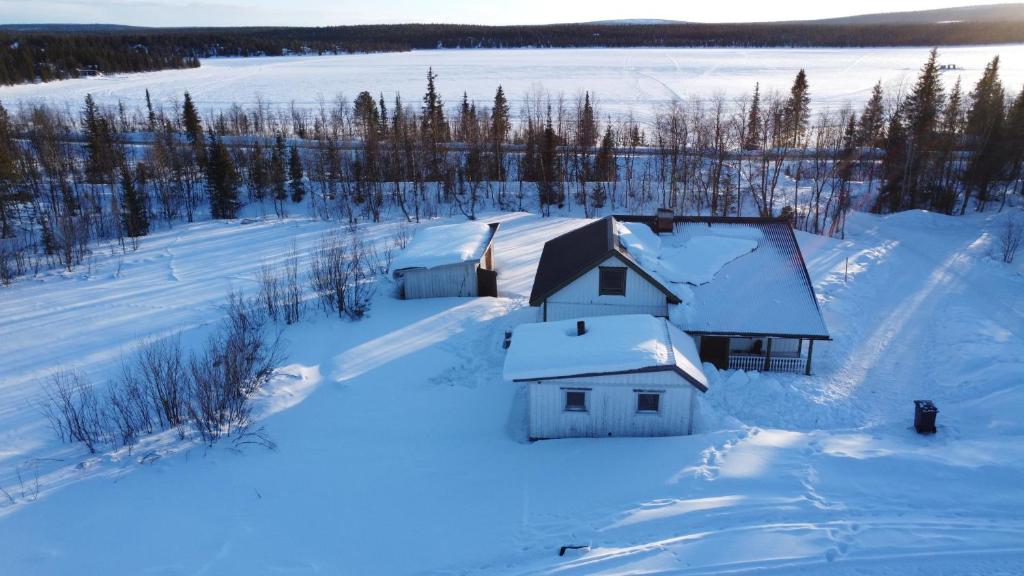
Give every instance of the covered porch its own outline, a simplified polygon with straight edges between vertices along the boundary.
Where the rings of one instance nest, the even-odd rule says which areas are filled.
[[[814,343],[818,338],[783,336],[749,335],[699,335],[698,340],[701,360],[713,364],[720,369],[752,371],[802,373],[808,375],[812,374]]]

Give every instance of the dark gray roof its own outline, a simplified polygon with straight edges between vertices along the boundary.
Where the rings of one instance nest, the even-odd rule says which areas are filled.
[[[684,296],[681,314],[673,314],[672,319],[687,333],[750,336],[783,336],[824,339],[829,337],[804,260],[792,228],[786,220],[767,218],[680,217],[676,216],[673,234],[684,240],[703,234],[727,233],[731,230],[744,228],[759,236],[758,247],[750,253],[725,265],[710,282],[697,286],[686,284],[679,294]],[[653,218],[635,217],[616,217],[623,221],[653,223]]]
[[[680,302],[675,294],[641,267],[619,244],[612,217],[604,217],[546,242],[541,255],[530,298],[530,305],[539,306],[548,297],[610,257],[617,257],[666,294],[670,303]]]

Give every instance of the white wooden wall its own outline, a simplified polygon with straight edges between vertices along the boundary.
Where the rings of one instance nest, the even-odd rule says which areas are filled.
[[[627,268],[626,291],[625,296],[599,295],[599,267],[595,267],[551,296],[547,300],[547,320],[552,321],[597,316],[629,314],[647,314],[665,318],[668,314],[666,295],[631,268]],[[617,258],[612,257],[598,266],[625,267],[624,263]]]
[[[700,392],[676,373],[666,371],[573,379],[536,381],[528,383],[530,438],[537,439],[580,437],[636,436],[661,436],[686,435],[691,433],[691,403],[695,403]],[[659,413],[637,413],[636,408],[636,393],[637,389],[662,391]],[[564,392],[566,388],[588,388],[588,412],[564,411]]]
[[[405,299],[443,297],[478,296],[477,270],[478,262],[472,261],[463,263],[454,264],[427,269],[408,269],[402,272],[399,281],[403,283]]]

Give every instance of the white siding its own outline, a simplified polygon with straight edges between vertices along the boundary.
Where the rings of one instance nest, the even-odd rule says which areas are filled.
[[[661,436],[686,435],[691,433],[692,406],[700,392],[675,372],[665,371],[572,379],[534,381],[528,384],[530,437],[534,439],[578,437],[635,436]],[[588,408],[586,412],[564,411],[564,394],[566,388],[588,388],[587,396]],[[638,413],[636,409],[637,390],[661,391],[660,409],[658,413]]]
[[[478,261],[461,263],[425,269],[414,268],[404,270],[399,273],[399,281],[403,287],[403,291],[405,299],[442,297],[478,296],[477,270]]]
[[[599,295],[599,266],[620,267],[627,267],[622,261],[612,256],[546,299],[547,312],[546,319],[552,321],[597,316],[628,314],[647,314],[665,318],[668,314],[666,295],[654,285],[631,268],[627,268],[626,291],[625,296]]]

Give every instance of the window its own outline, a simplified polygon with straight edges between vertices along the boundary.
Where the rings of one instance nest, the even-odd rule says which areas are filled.
[[[646,413],[658,413],[660,410],[660,402],[661,392],[637,392],[637,412]]]
[[[626,293],[626,268],[620,267],[599,267],[599,295],[615,295],[624,296]]]
[[[587,410],[587,390],[565,390],[565,411],[586,412]]]

